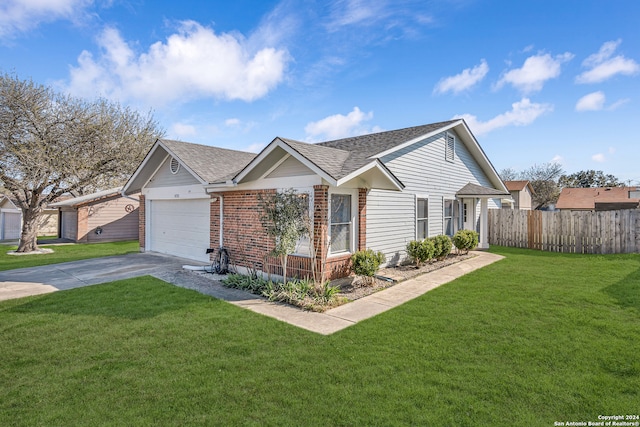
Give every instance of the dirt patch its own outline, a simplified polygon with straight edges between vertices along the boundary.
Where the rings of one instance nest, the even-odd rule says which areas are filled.
[[[337,279],[332,281],[330,285],[339,287],[340,291],[337,297],[343,297],[351,301],[361,298],[387,288],[391,287],[400,282],[462,261],[477,256],[472,254],[465,254],[461,255],[451,254],[442,261],[435,261],[424,264],[419,268],[412,264],[408,264],[380,269],[373,283],[368,283],[361,278],[353,275],[348,277]]]

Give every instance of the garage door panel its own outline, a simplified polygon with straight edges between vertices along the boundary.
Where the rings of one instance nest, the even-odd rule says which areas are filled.
[[[180,200],[151,200],[150,205],[150,223],[148,228],[150,239],[149,250],[173,255],[205,262],[209,260],[206,250],[210,245],[209,237],[210,217],[210,199],[198,199],[188,200],[182,199]]]

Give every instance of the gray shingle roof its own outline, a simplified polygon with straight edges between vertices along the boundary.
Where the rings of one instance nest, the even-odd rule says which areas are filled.
[[[425,125],[346,138],[314,144],[310,144],[283,138],[279,138],[311,161],[335,179],[339,179],[346,176],[371,162],[373,157],[406,142],[442,128],[458,121],[453,120]]]
[[[486,187],[472,183],[468,183],[457,192],[455,196],[510,196],[510,193],[501,191],[493,188]]]
[[[233,177],[252,160],[257,154],[240,151],[221,148],[172,140],[162,139],[161,142],[182,161],[196,174],[204,181],[208,183],[222,182]]]

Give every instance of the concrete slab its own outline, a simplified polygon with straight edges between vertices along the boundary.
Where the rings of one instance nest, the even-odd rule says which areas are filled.
[[[41,283],[25,282],[0,282],[0,301],[18,298],[29,296],[49,293],[57,291],[55,287]]]

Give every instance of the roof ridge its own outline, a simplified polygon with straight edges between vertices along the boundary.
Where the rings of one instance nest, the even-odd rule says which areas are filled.
[[[159,139],[161,142],[165,142],[183,144],[191,146],[197,146],[209,149],[223,150],[231,152],[234,152],[246,154],[256,154],[248,151],[239,150],[211,145],[209,145],[198,143],[194,143],[185,141],[170,139],[161,138]]]

